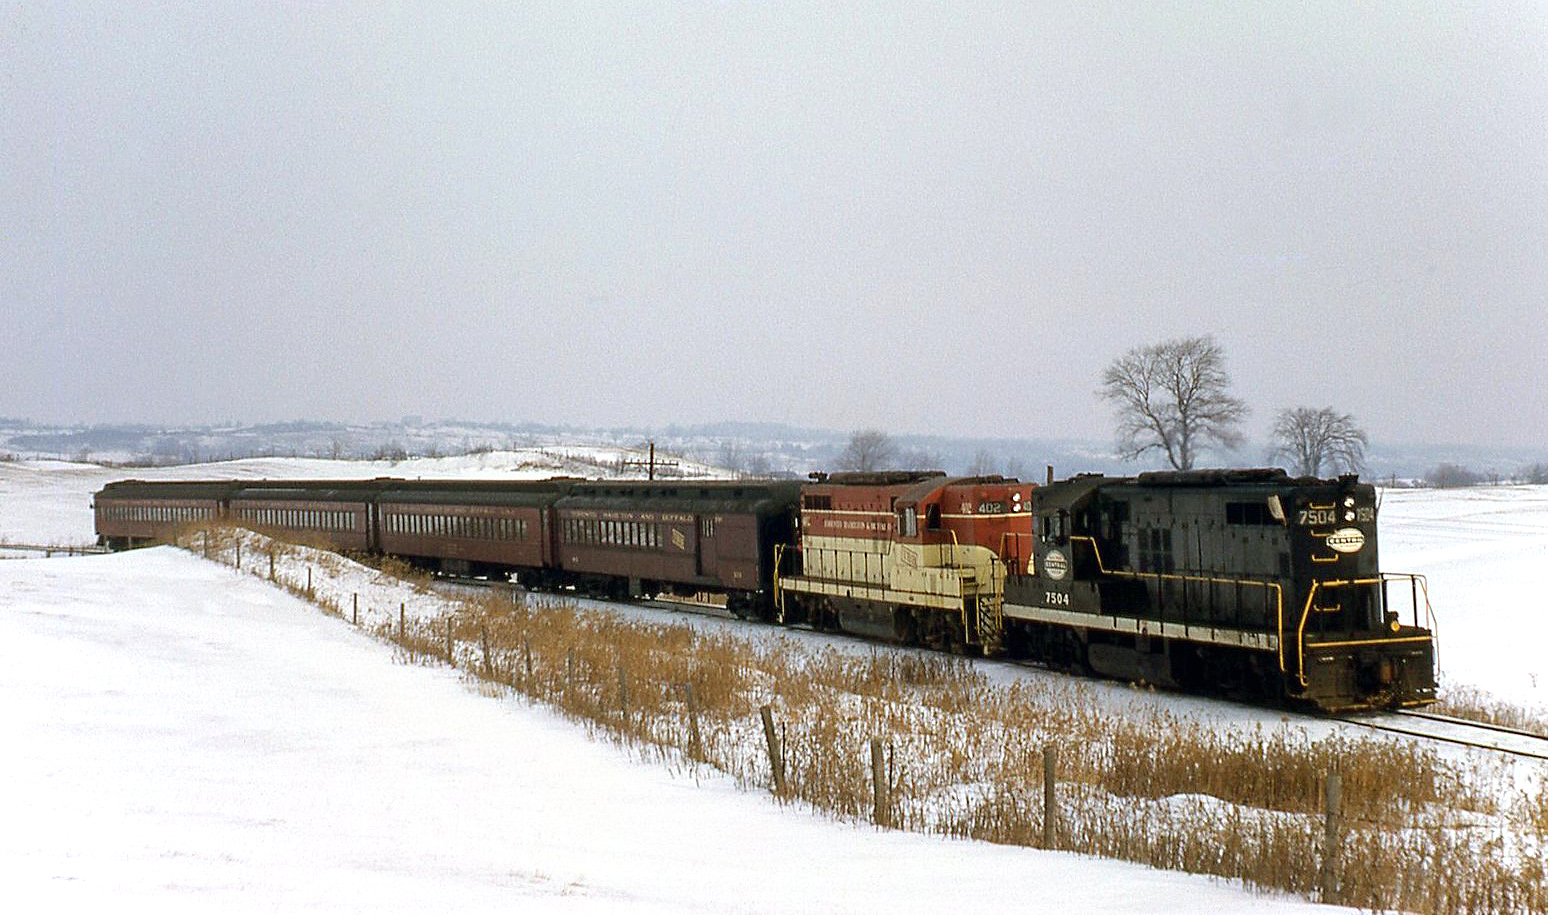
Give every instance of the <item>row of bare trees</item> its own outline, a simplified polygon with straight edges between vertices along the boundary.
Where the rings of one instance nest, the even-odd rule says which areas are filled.
[[[1112,362],[1103,373],[1100,395],[1115,404],[1118,452],[1124,460],[1134,460],[1159,451],[1174,470],[1194,469],[1201,450],[1213,446],[1237,449],[1244,439],[1238,428],[1250,412],[1247,404],[1229,393],[1230,381],[1221,347],[1212,335],[1176,339],[1134,348]],[[1369,438],[1350,415],[1327,407],[1298,407],[1283,409],[1275,416],[1269,460],[1284,460],[1296,473],[1307,476],[1362,469]],[[892,438],[878,429],[856,430],[834,464],[840,470],[868,471],[907,465]],[[993,460],[982,452],[975,460],[974,474],[991,472]]]
[[[1174,469],[1187,470],[1194,468],[1200,449],[1214,444],[1235,450],[1243,440],[1239,427],[1250,411],[1246,403],[1230,394],[1223,350],[1211,335],[1175,339],[1131,349],[1108,366],[1102,377],[1101,396],[1115,404],[1119,454],[1128,461],[1159,450]],[[1354,471],[1362,468],[1368,437],[1349,414],[1329,408],[1302,407],[1282,409],[1274,421],[1270,459],[1283,459],[1302,475],[1321,476],[1324,471]]]

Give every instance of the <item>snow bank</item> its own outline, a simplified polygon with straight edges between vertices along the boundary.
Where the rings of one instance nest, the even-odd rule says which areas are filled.
[[[933,839],[823,822],[711,777],[638,764],[618,749],[589,741],[580,728],[521,702],[481,694],[444,669],[393,663],[391,649],[263,582],[169,547],[114,556],[0,562],[0,718],[14,742],[0,765],[0,799],[8,819],[0,844],[0,874],[12,899],[27,909],[155,908],[166,911],[490,911],[496,908],[572,912],[931,912],[963,906],[989,911],[1288,911],[1305,905],[1253,895],[1207,879],[1074,856]]]
[[[1436,617],[1442,687],[1472,686],[1508,701],[1548,708],[1548,667],[1543,660],[1548,637],[1548,579],[1548,486],[1509,486],[1446,490],[1385,490],[1380,517],[1380,545],[1383,570],[1426,574]]]

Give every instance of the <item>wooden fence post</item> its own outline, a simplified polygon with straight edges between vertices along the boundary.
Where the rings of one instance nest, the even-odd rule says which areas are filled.
[[[312,569],[309,564],[307,567],[307,584],[306,588],[308,597],[310,599],[314,597],[314,593],[312,581]]]
[[[1052,849],[1057,848],[1057,822],[1058,816],[1055,790],[1057,759],[1057,750],[1054,744],[1050,743],[1045,745],[1043,753],[1043,793],[1044,797],[1043,812],[1043,848]]]
[[[358,592],[353,592],[352,597],[352,623],[356,626],[358,626]]]
[[[210,554],[209,547],[209,530],[207,529],[202,532],[203,536],[203,555],[205,559],[208,559]]]
[[[525,682],[530,684],[533,672],[533,664],[530,644],[530,640],[523,640],[523,654],[525,673]]]
[[[235,546],[235,569],[239,571],[241,570],[241,541],[238,539]]]
[[[400,613],[398,633],[400,643],[404,641],[406,637],[406,619],[405,604],[400,601]]]
[[[486,678],[490,679],[494,679],[494,671],[491,659],[487,626],[481,626],[480,633],[483,661],[483,666]]]
[[[779,738],[775,731],[772,715],[772,707],[766,704],[760,707],[760,711],[773,778],[773,787],[776,794],[781,795],[785,794],[785,774]]]
[[[627,729],[629,722],[629,711],[627,674],[621,662],[617,668],[620,710],[623,727]]]
[[[1324,797],[1324,841],[1321,880],[1321,901],[1325,904],[1337,902],[1339,897],[1338,877],[1341,839],[1340,817],[1341,809],[1341,775],[1335,771],[1326,774]]]
[[[269,569],[268,578],[272,583],[275,579],[275,559],[273,551],[271,549],[268,555],[269,565]]]
[[[873,784],[873,823],[878,826],[888,826],[890,821],[887,777],[881,740],[873,737],[870,742],[871,771]]]
[[[448,664],[455,667],[453,633],[453,621],[449,616],[446,621],[445,638],[445,655]]]
[[[698,719],[698,710],[695,691],[692,682],[683,684],[683,688],[688,715],[690,750],[691,755],[697,759],[703,759],[704,753]]]

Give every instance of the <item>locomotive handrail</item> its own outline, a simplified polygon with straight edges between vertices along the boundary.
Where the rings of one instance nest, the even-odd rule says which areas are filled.
[[[949,565],[943,564],[944,568],[960,569],[961,567],[958,560],[960,547],[960,543],[955,530],[946,527],[945,532],[951,535],[952,546]]]
[[[1100,574],[1104,575],[1139,579],[1172,580],[1176,581],[1257,586],[1274,592],[1278,662],[1281,673],[1286,673],[1285,652],[1283,643],[1284,621],[1284,602],[1283,587],[1280,583],[1245,579],[1171,573],[1143,572],[1128,570],[1110,570],[1106,568],[1098,544],[1094,538],[1086,535],[1071,535],[1070,542],[1083,541],[1090,546]]]
[[[815,580],[859,582],[866,586],[885,586],[886,582],[884,561],[887,554],[866,550],[859,550],[836,547],[827,547],[799,544],[788,547],[789,551],[803,555],[802,577]],[[838,567],[838,559],[843,556],[848,562],[848,578],[831,578],[818,574],[807,568],[806,557],[813,554],[821,558],[825,554],[832,559],[833,567],[830,571],[836,574],[844,574]],[[865,557],[859,565],[862,570],[861,577],[857,577],[854,555]],[[776,544],[776,555],[783,555],[786,550],[785,545]],[[873,571],[873,557],[877,567]]]
[[[1418,627],[1418,594],[1422,591],[1427,621],[1431,623],[1430,635],[1323,643],[1326,647],[1340,647],[1356,644],[1387,644],[1422,641],[1434,642],[1434,616],[1428,593],[1427,579],[1424,575],[1415,573],[1390,573],[1380,572],[1373,578],[1314,581],[1308,593],[1297,629],[1297,679],[1302,687],[1309,686],[1305,673],[1305,629],[1315,605],[1316,593],[1322,588],[1369,585],[1384,585],[1391,581],[1407,580],[1418,589],[1414,595],[1414,624]]]
[[[1006,531],[1001,533],[1000,543],[998,552],[1001,561],[1012,571],[1008,574],[1021,574],[1017,570],[1026,566],[1022,559],[1021,542],[1023,538],[1031,538],[1032,534],[1024,534],[1020,532]],[[1015,546],[1015,551],[1009,550],[1005,547],[1008,541],[1013,542]],[[1029,547],[1026,554],[1029,560],[1032,555],[1032,551]],[[1013,556],[1015,561],[1011,562],[1010,556]]]
[[[775,542],[774,547],[773,575],[772,579],[773,597],[777,622],[783,624],[785,619],[783,592],[780,580],[780,572],[785,544]]]

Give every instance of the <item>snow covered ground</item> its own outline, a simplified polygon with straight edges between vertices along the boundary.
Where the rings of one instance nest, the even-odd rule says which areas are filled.
[[[926,912],[962,906],[989,911],[1289,911],[1305,904],[1258,896],[1216,881],[1096,859],[936,839],[831,823],[739,790],[723,777],[637,761],[540,708],[478,692],[444,669],[395,663],[388,647],[261,581],[169,547],[122,555],[0,562],[0,721],[13,742],[0,767],[6,826],[0,838],[0,878],[22,909],[199,911]]]
[[[1442,688],[1468,685],[1511,702],[1548,709],[1548,587],[1548,486],[1523,485],[1446,490],[1386,490],[1378,519],[1382,567],[1387,570],[1426,574],[1436,617]]]
[[[1256,895],[1213,880],[1081,857],[898,834],[827,822],[738,789],[715,772],[643,762],[541,708],[472,688],[447,670],[396,663],[391,648],[257,579],[173,549],[160,548],[113,556],[0,560],[0,721],[16,749],[0,757],[0,877],[28,909],[99,910],[109,905],[179,910],[488,910],[500,905],[540,911],[924,911],[965,905],[988,911],[1276,911],[1306,904]],[[1384,567],[1428,574],[1441,625],[1443,678],[1514,700],[1548,705],[1535,650],[1548,634],[1548,620],[1534,586],[1548,550],[1548,487],[1388,492],[1381,517]],[[125,472],[54,462],[0,463],[0,541],[67,544],[91,541],[90,493]],[[285,458],[133,473],[147,478],[382,476],[377,465]],[[431,472],[398,464],[394,475],[516,475],[515,461],[482,455],[483,467],[459,457]],[[1114,688],[1111,692],[1176,710],[1201,701]],[[1200,716],[1265,721],[1272,713],[1216,708]]]

